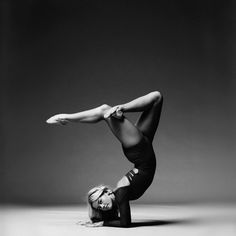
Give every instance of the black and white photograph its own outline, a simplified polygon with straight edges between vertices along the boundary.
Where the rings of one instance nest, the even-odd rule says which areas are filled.
[[[0,34],[1,49],[0,120],[0,236],[89,236],[120,235],[139,236],[143,235],[176,236],[236,236],[236,78],[236,4],[233,0],[220,1],[203,0],[193,1],[182,0],[150,1],[106,0],[2,0],[0,4],[1,9]]]

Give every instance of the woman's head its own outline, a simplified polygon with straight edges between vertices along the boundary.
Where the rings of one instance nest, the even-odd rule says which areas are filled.
[[[112,209],[114,202],[115,197],[111,189],[110,190],[107,186],[101,185],[91,189],[88,193],[88,202],[91,206],[92,208],[103,211],[107,211]]]
[[[89,218],[93,221],[98,221],[108,219],[116,218],[118,215],[117,207],[114,201],[115,201],[115,196],[111,189],[109,187],[102,185],[101,185],[91,189],[88,193]]]

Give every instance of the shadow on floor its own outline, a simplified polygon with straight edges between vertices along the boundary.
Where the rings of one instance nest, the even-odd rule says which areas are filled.
[[[195,222],[195,220],[191,219],[187,220],[189,219],[182,219],[184,220],[178,219],[179,220],[175,219],[177,220],[151,220],[147,221],[133,222],[132,223],[130,227],[134,227],[149,226],[162,226],[166,225],[183,224],[191,224]]]

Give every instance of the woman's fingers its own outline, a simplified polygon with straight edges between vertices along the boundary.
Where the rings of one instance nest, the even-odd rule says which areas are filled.
[[[98,222],[94,223],[90,223],[85,225],[85,226],[90,227],[99,227],[103,226],[103,222]]]
[[[76,224],[88,227],[98,227],[103,226],[103,222],[102,221],[100,222],[96,222],[94,223],[90,221],[80,221],[76,223]]]
[[[112,107],[104,116],[104,118],[109,118],[111,116],[115,116],[113,117],[120,119],[118,118],[122,118],[123,115],[122,108],[120,105],[119,105]]]
[[[116,107],[113,107],[109,109],[104,116],[104,118],[108,118],[116,111]]]

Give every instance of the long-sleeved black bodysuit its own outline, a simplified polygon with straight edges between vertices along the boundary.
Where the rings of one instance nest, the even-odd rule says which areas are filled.
[[[123,227],[129,227],[131,223],[131,218],[129,200],[135,200],[141,197],[147,189],[151,184],[153,180],[156,168],[156,160],[154,151],[152,145],[146,137],[143,137],[141,141],[137,144],[133,146],[128,148],[124,147],[123,148],[124,153],[128,160],[134,164],[134,167],[138,169],[138,173],[136,173],[132,170],[127,173],[126,175],[129,180],[130,185],[123,187],[121,187],[114,191],[115,197],[115,204],[117,204],[120,214],[119,219],[110,221],[104,221],[104,226]]]

